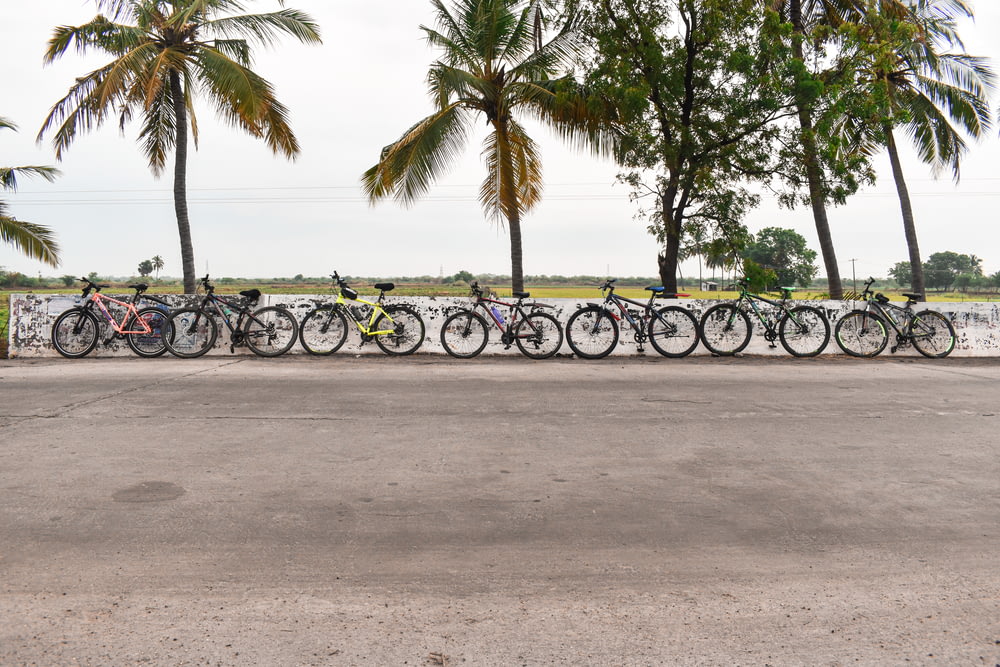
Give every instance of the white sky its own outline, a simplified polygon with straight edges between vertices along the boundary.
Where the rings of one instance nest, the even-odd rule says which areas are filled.
[[[310,13],[323,28],[323,46],[307,46],[285,39],[276,51],[258,51],[256,70],[271,82],[288,108],[303,151],[295,163],[273,156],[263,143],[225,125],[204,104],[199,114],[200,148],[189,153],[189,203],[197,271],[219,277],[325,276],[335,269],[346,275],[384,276],[453,274],[459,270],[509,274],[509,243],[505,230],[486,221],[476,197],[483,173],[479,140],[471,141],[464,160],[420,202],[406,210],[390,200],[371,208],[362,198],[358,176],[376,161],[381,148],[430,111],[424,79],[435,52],[426,45],[417,26],[432,23],[431,3],[416,0],[291,0],[287,5]],[[3,193],[14,216],[54,228],[62,248],[63,266],[54,270],[0,245],[0,266],[28,274],[135,275],[138,262],[158,254],[165,259],[164,275],[181,275],[179,246],[172,203],[172,175],[154,179],[135,141],[138,129],[129,126],[123,137],[114,124],[78,138],[59,165],[47,139],[40,147],[33,140],[51,105],[64,95],[74,79],[108,60],[69,53],[51,67],[40,64],[45,44],[56,24],[84,24],[97,13],[89,0],[50,0],[32,3],[0,2],[0,114],[18,124],[20,132],[0,131],[0,165],[55,164],[64,174],[54,183],[23,179],[18,194]],[[628,187],[615,183],[616,165],[564,148],[558,138],[538,129],[546,181],[544,202],[523,221],[525,274],[655,276],[657,247],[628,199]],[[1000,140],[994,135],[974,147],[963,164],[962,181],[956,187],[947,174],[937,181],[912,155],[905,166],[916,214],[922,256],[945,250],[979,255],[988,274],[1000,270],[1000,228],[996,211],[1000,203]],[[859,280],[869,275],[884,276],[891,265],[907,258],[898,205],[886,157],[881,157],[879,182],[829,213],[841,274],[848,285],[853,271]],[[977,24],[962,31],[968,51],[1000,62],[1000,2],[977,0]],[[786,212],[769,199],[747,219],[752,232],[771,225],[796,229],[818,251],[812,216],[807,207]],[[277,2],[259,0],[253,11],[275,11]],[[698,274],[696,261],[684,264],[684,275]]]

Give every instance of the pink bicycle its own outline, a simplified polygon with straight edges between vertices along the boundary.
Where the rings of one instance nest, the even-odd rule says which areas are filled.
[[[90,353],[96,346],[100,337],[101,325],[95,312],[100,312],[113,331],[104,341],[105,346],[115,339],[124,338],[129,346],[137,355],[148,358],[162,355],[166,350],[163,338],[164,332],[172,330],[168,323],[169,305],[165,300],[144,293],[149,287],[145,284],[128,285],[136,292],[128,302],[103,295],[100,290],[109,286],[96,284],[86,278],[80,278],[87,285],[83,289],[84,303],[60,314],[53,325],[52,341],[58,353],[68,358],[81,358]],[[162,306],[137,309],[136,304],[141,300],[154,301]],[[119,319],[113,311],[118,306],[126,309]]]

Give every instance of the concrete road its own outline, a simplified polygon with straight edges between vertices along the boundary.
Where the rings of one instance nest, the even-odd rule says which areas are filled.
[[[0,665],[765,665],[1000,664],[1000,366],[995,360],[712,359],[533,362],[506,358],[462,362],[427,356],[408,359],[336,357],[326,358],[0,361]]]

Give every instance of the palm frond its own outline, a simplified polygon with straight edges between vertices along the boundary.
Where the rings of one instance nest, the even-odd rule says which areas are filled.
[[[29,257],[44,262],[56,268],[60,262],[59,253],[60,249],[53,232],[47,227],[25,221],[20,221],[5,214],[4,208],[0,201],[0,242],[13,246],[16,250]]]
[[[273,46],[282,34],[290,35],[303,43],[321,43],[320,27],[306,12],[292,9],[286,9],[277,12],[253,15],[229,16],[207,21],[202,25],[205,32],[228,39],[251,39],[264,46]]]
[[[16,178],[18,174],[30,177],[38,176],[52,183],[60,173],[59,169],[48,166],[22,166],[20,167],[0,167],[0,189],[11,191],[16,191],[17,187],[17,182]]]
[[[363,190],[371,203],[391,196],[405,206],[412,205],[418,197],[427,191],[432,183],[460,154],[466,143],[469,129],[467,115],[459,105],[449,105],[422,120],[410,128],[395,142],[383,148],[379,162],[364,173],[362,177]]]
[[[98,16],[89,23],[78,26],[61,26],[56,28],[48,43],[43,59],[44,64],[50,64],[63,55],[74,45],[77,53],[83,54],[94,48],[118,56],[123,55],[149,39],[144,30],[137,27],[115,23],[102,16]]]
[[[501,224],[515,213],[518,217],[528,212],[540,201],[543,181],[540,156],[536,144],[518,123],[511,121],[503,132],[496,131],[489,134],[484,142],[482,154],[487,167],[487,174],[481,186],[479,199],[490,218]]]
[[[598,95],[579,84],[571,76],[560,79],[536,81],[513,84],[508,91],[512,99],[516,99],[541,123],[548,126],[577,150],[592,150],[595,154],[609,156],[613,154],[621,134],[616,124],[617,112],[614,102]]]

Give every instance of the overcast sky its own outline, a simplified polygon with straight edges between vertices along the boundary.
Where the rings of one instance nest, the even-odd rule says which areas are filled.
[[[219,277],[324,276],[334,271],[364,276],[451,275],[458,271],[510,273],[509,244],[505,230],[486,221],[476,197],[483,176],[479,139],[471,141],[464,160],[422,200],[408,210],[389,200],[371,208],[362,198],[358,176],[376,161],[381,148],[430,111],[424,80],[434,55],[417,26],[433,22],[430,2],[416,0],[289,0],[288,5],[310,13],[323,28],[323,46],[307,46],[285,39],[276,51],[258,51],[256,70],[275,85],[303,149],[295,163],[273,156],[263,143],[225,125],[203,104],[199,111],[200,147],[189,153],[189,202],[197,271]],[[64,95],[75,78],[107,62],[107,57],[81,58],[72,51],[54,66],[42,67],[44,46],[55,25],[85,23],[97,13],[89,0],[46,0],[30,4],[1,0],[0,21],[0,114],[18,124],[20,132],[0,131],[0,165],[9,166],[56,164],[63,173],[55,183],[23,180],[18,194],[3,193],[15,217],[52,227],[62,247],[63,266],[54,270],[0,245],[0,266],[29,274],[134,275],[139,262],[158,254],[166,260],[165,275],[181,275],[180,256],[169,174],[156,181],[136,144],[136,127],[126,128],[124,137],[114,124],[78,138],[58,165],[48,141],[39,146],[33,141],[51,105]],[[523,222],[525,274],[657,276],[657,246],[628,199],[628,188],[615,182],[616,165],[564,148],[557,138],[539,129],[546,183],[543,202]],[[975,145],[963,164],[961,183],[956,186],[947,174],[938,180],[909,153],[905,168],[914,203],[922,256],[946,250],[982,256],[987,273],[999,271],[1000,143],[995,129],[990,139]],[[841,274],[848,284],[852,277],[885,276],[890,265],[907,258],[898,205],[886,157],[879,158],[880,181],[829,213]],[[976,0],[977,22],[963,30],[968,52],[1000,60],[1000,2]],[[747,220],[752,232],[772,225],[796,229],[819,251],[810,210],[783,211],[768,198]],[[277,2],[262,0],[253,4],[256,11],[275,11]],[[696,262],[683,266],[686,275],[697,274]]]

